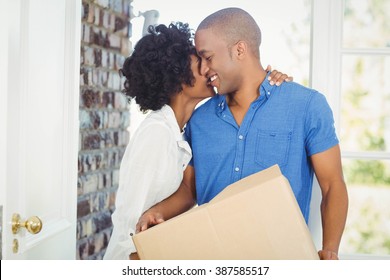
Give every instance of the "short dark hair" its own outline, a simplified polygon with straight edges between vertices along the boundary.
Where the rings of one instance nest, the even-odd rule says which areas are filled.
[[[149,26],[148,33],[138,41],[131,56],[126,59],[120,72],[126,77],[123,92],[129,100],[135,98],[136,103],[139,104],[141,111],[146,112],[149,110],[158,110],[170,102],[171,97],[181,91],[183,83],[188,85],[193,86],[195,79],[191,69],[191,61],[190,54],[196,54],[193,42],[193,32],[186,23],[176,22],[178,23],[172,23],[168,26],[161,24],[157,26]]]
[[[239,41],[242,40],[247,42],[252,52],[256,57],[260,58],[259,49],[261,42],[261,31],[258,25],[254,19],[249,13],[242,9],[234,7],[222,9],[211,14],[200,23],[197,30],[212,29],[214,33],[224,38],[228,46],[232,46]]]

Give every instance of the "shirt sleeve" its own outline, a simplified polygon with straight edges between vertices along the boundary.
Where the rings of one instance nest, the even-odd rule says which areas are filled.
[[[143,212],[164,198],[161,197],[162,190],[170,180],[169,174],[162,174],[174,164],[174,158],[175,154],[172,154],[172,148],[176,144],[168,127],[163,126],[160,124],[153,124],[143,128],[140,132],[135,135],[128,147],[122,160],[120,171],[119,186],[116,199],[116,208],[112,216],[114,228],[110,242],[105,255],[105,259],[128,259],[129,254],[136,251],[130,234],[135,234],[135,226]]]
[[[325,151],[339,143],[339,141],[336,135],[332,110],[326,100],[325,96],[317,92],[313,93],[309,102],[308,103],[307,112],[305,120],[305,128],[306,136],[305,143],[306,149],[308,156]]]

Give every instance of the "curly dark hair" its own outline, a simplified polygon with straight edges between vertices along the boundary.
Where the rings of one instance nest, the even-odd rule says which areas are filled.
[[[193,43],[193,32],[186,23],[176,22],[178,23],[172,23],[168,26],[161,24],[157,26],[149,26],[148,33],[138,41],[131,56],[126,59],[120,72],[126,77],[123,92],[129,100],[135,98],[136,103],[139,105],[142,112],[146,112],[149,110],[158,110],[170,102],[171,97],[181,91],[183,83],[193,87],[195,80],[191,68],[191,60],[190,55],[196,53]]]

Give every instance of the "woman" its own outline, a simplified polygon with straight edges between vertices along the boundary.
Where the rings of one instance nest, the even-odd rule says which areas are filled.
[[[131,236],[135,231],[135,227],[139,217],[149,208],[174,193],[181,183],[184,171],[192,155],[191,150],[187,142],[183,139],[182,130],[196,106],[200,101],[215,94],[206,77],[201,75],[199,71],[200,64],[192,40],[192,35],[187,24],[179,23],[167,26],[161,24],[156,27],[150,26],[148,35],[144,36],[136,45],[133,53],[124,63],[123,67],[120,71],[126,78],[124,91],[127,97],[136,101],[142,111],[152,111],[145,119],[132,137],[123,157],[120,169],[119,186],[116,198],[116,208],[112,216],[114,229],[105,254],[104,259],[129,259],[130,254],[136,252]],[[280,81],[288,76],[273,72],[275,82]]]

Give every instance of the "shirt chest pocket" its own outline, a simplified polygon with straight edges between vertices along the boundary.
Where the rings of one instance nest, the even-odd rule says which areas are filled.
[[[287,164],[290,145],[292,135],[292,131],[283,131],[259,130],[257,136],[256,143],[255,158],[255,162],[264,167],[267,168],[273,165],[277,164],[281,167]]]

